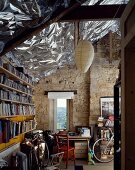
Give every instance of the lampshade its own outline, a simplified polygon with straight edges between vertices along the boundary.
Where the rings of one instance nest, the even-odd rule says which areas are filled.
[[[75,62],[78,70],[79,70],[83,73],[87,72],[93,61],[94,57],[94,49],[92,44],[90,44],[92,43],[86,40],[80,40],[78,43],[77,47],[75,49]]]

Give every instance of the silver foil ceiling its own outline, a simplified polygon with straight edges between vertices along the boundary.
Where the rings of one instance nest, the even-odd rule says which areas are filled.
[[[3,49],[3,46],[11,39],[14,37],[16,37],[20,33],[28,28],[33,28],[37,27],[42,24],[49,20],[55,11],[60,8],[63,9],[64,9],[70,6],[70,0],[24,0],[0,0],[0,53]]]
[[[20,46],[13,50],[12,55],[7,54],[8,57],[12,57],[14,61],[20,60],[20,65],[24,65],[35,78],[39,79],[45,76],[49,75],[54,72],[59,68],[63,67],[67,65],[72,68],[75,65],[74,60],[74,25],[71,23],[56,23],[52,24],[41,32],[37,36],[33,36],[33,38],[24,42]],[[25,28],[30,26],[35,27],[42,22],[46,22],[51,16],[52,12],[61,5],[65,9],[69,4],[71,0],[56,0],[58,1],[50,0],[52,1],[46,0],[1,0],[0,3],[0,51],[2,50],[7,40],[11,39],[16,33],[20,31],[20,28]],[[81,38],[89,40],[93,42],[97,41],[105,35],[111,30],[119,33],[119,21],[112,20],[110,21],[98,21],[80,22],[80,36]],[[129,1],[117,0],[100,0],[101,4],[117,4],[126,3]],[[88,0],[84,5],[93,5],[99,2],[99,0]],[[41,17],[44,17],[44,20],[40,20]],[[30,22],[34,20],[36,22]]]

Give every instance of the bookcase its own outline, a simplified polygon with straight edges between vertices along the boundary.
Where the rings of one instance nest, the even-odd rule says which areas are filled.
[[[32,99],[33,87],[32,77],[28,75],[25,71],[23,67],[16,67],[12,65],[12,63],[7,60],[1,59],[0,60],[0,151],[4,150],[12,145],[22,141],[24,138],[25,133],[26,133],[35,129],[36,128],[35,113],[35,109],[34,104]]]

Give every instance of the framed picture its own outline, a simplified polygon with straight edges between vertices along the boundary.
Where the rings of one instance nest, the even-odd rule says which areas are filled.
[[[101,117],[104,117],[106,120],[109,116],[114,115],[114,97],[112,96],[104,96],[106,97],[101,97],[100,100],[101,113]]]

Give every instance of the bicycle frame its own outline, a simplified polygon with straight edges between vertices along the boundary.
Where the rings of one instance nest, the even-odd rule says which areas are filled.
[[[112,130],[112,129],[109,128],[110,131],[112,136],[111,137],[107,139],[108,138],[101,138],[95,141],[95,143],[93,145],[93,149],[94,157],[100,162],[110,162],[113,158],[113,152],[114,138],[114,134]],[[104,143],[102,142],[107,141]],[[111,154],[111,158],[110,156]]]
[[[113,142],[114,144],[114,135],[113,135],[108,142],[105,149],[105,154],[107,151],[107,149],[109,145]]]
[[[112,136],[111,137],[108,142],[106,146],[106,149],[104,150],[106,150],[110,143],[113,142],[114,144],[114,133],[113,133],[111,128],[109,128],[110,131]]]

